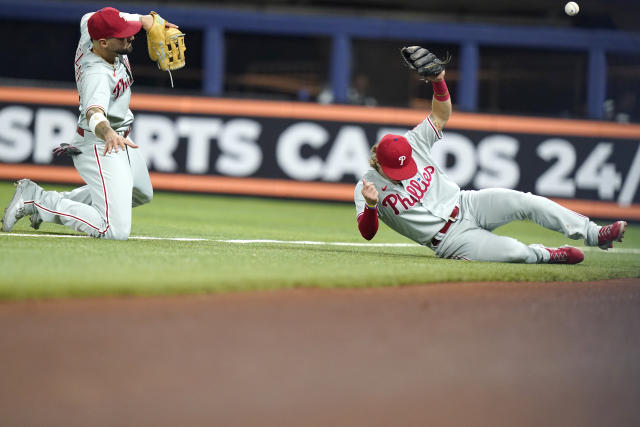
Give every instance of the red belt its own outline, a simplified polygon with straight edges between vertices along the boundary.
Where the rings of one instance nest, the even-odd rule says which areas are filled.
[[[85,131],[84,129],[78,126],[77,128],[77,132],[80,136],[84,137]],[[125,137],[125,138],[129,135],[130,131],[130,128],[124,132],[123,137]]]
[[[449,217],[449,219],[445,225],[441,228],[436,236],[445,234],[453,223],[457,220],[457,218],[459,211],[459,207],[455,206],[451,213]],[[439,240],[437,237],[433,237],[431,241],[431,245],[435,247],[436,246],[440,243],[443,238],[443,235]]]

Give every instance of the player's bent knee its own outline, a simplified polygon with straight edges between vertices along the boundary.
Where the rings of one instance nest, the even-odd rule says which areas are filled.
[[[111,240],[126,240],[129,238],[130,234],[130,230],[118,230],[110,229],[104,236],[104,238]]]

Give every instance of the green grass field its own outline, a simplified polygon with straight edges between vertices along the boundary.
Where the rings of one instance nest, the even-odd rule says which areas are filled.
[[[302,287],[362,287],[393,286],[450,281],[579,281],[640,276],[640,226],[629,226],[621,249],[607,252],[590,248],[585,253],[585,261],[578,265],[520,265],[456,261],[436,258],[428,248],[417,246],[406,247],[279,243],[228,243],[219,240],[258,240],[366,243],[358,234],[353,205],[204,195],[157,193],[151,204],[134,209],[132,235],[168,238],[198,238],[206,241],[144,240],[112,241],[89,238],[67,238],[14,236],[21,233],[52,236],[73,235],[71,229],[46,223],[36,232],[29,227],[28,219],[21,220],[11,233],[0,233],[1,261],[0,298],[8,299],[111,295],[179,294]],[[499,233],[515,237],[526,243],[543,243],[548,246],[582,245],[582,241],[573,241],[531,223],[512,223],[499,229]],[[412,243],[383,225],[372,243]],[[9,182],[0,182],[0,204],[4,210],[15,189]],[[45,186],[49,189],[65,190],[69,187]]]

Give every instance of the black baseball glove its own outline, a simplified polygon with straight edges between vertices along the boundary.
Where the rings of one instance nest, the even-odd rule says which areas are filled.
[[[444,66],[450,62],[452,58],[447,53],[447,57],[443,60],[438,59],[435,54],[431,53],[426,49],[419,46],[411,46],[401,48],[401,53],[404,60],[412,70],[415,70],[421,77],[434,77],[440,74],[445,68]]]
[[[60,157],[67,156],[71,156],[82,153],[81,152],[77,147],[76,147],[66,143],[61,143],[60,146],[53,149],[53,153],[57,156]]]

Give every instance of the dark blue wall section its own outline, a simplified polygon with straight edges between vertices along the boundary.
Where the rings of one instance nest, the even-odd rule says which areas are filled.
[[[338,102],[345,102],[350,74],[351,40],[355,37],[362,38],[410,41],[419,40],[460,44],[461,79],[457,99],[462,110],[475,111],[477,107],[477,74],[479,63],[478,49],[482,46],[518,46],[522,47],[587,51],[589,55],[587,94],[589,117],[595,119],[603,118],[603,105],[606,95],[606,56],[607,52],[640,54],[640,33],[627,33],[605,30],[591,30],[532,27],[523,27],[460,23],[414,22],[368,18],[245,12],[189,7],[177,7],[157,6],[157,12],[177,23],[189,23],[189,27],[203,29],[205,54],[203,90],[208,95],[223,96],[225,44],[225,31],[280,35],[328,36],[333,38],[330,69],[332,89]],[[0,1],[0,19],[58,22],[77,22],[82,14],[96,9],[96,3],[62,3],[25,0],[18,2]],[[133,13],[148,13],[148,5],[115,3],[114,7]]]

